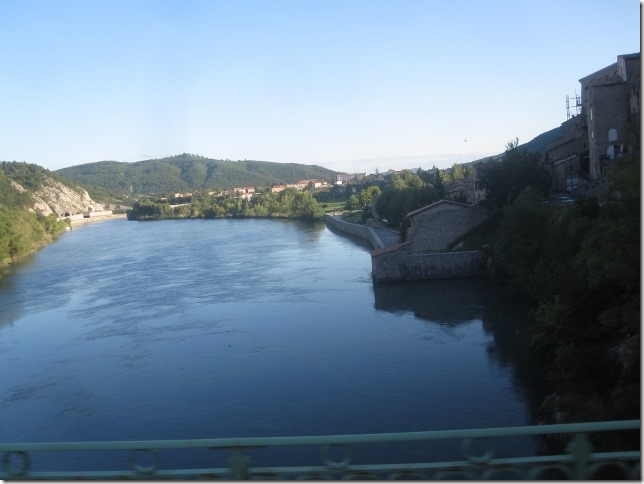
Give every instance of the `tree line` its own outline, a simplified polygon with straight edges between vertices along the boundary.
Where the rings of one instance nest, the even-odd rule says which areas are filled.
[[[286,218],[305,220],[313,220],[321,218],[324,213],[324,209],[313,196],[310,191],[302,191],[292,188],[288,188],[280,192],[274,193],[257,193],[250,199],[234,196],[232,194],[216,195],[201,194],[190,198],[173,206],[166,200],[148,199],[137,201],[127,213],[128,219],[133,220],[152,220],[176,218],[204,218],[209,219],[227,217],[263,217]]]
[[[489,192],[485,203],[503,210],[496,241],[487,248],[492,275],[535,303],[535,322],[531,338],[531,349],[554,393],[542,410],[547,421],[556,413],[566,421],[582,421],[639,418],[640,362],[640,155],[626,156],[617,160],[614,169],[609,173],[610,197],[600,204],[597,198],[578,197],[572,204],[543,203],[548,187],[548,173],[538,154],[520,151],[511,142],[501,162],[483,165],[478,168],[479,184]]]

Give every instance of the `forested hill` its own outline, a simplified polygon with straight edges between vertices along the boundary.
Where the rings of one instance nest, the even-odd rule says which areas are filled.
[[[550,130],[540,134],[528,142],[518,145],[519,151],[532,152],[540,153],[542,156],[546,156],[547,144],[563,136],[563,128],[559,126]],[[475,163],[501,159],[506,153],[500,153],[500,154],[472,161]]]
[[[96,188],[114,193],[155,194],[205,189],[226,189],[249,186],[268,186],[272,184],[293,183],[305,179],[335,180],[335,172],[319,166],[290,163],[279,163],[247,160],[237,161],[209,159],[198,155],[184,154],[176,156],[130,163],[113,161],[104,161],[79,165],[57,170],[57,174],[76,184]]]
[[[84,201],[81,196],[88,194],[79,188],[71,186],[65,181],[38,165],[13,162],[0,162],[0,279],[3,272],[3,266],[39,248],[51,241],[57,235],[63,232],[68,226],[66,221],[57,220],[57,212],[71,210],[73,204],[76,200],[91,202],[88,195]]]

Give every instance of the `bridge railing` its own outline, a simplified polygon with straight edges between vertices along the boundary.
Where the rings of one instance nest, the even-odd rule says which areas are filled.
[[[231,480],[254,479],[374,479],[379,480],[402,479],[577,479],[610,478],[640,479],[640,454],[639,443],[630,450],[610,452],[597,452],[593,450],[590,436],[599,433],[629,432],[639,436],[640,420],[534,426],[373,434],[173,440],[33,443],[0,443],[0,451],[3,455],[0,479],[66,479],[213,479]],[[395,453],[385,450],[381,455],[392,459],[379,458],[376,463],[359,463],[351,450],[366,445],[379,446],[429,444],[444,446],[448,442],[458,442],[461,448],[458,459],[435,461],[431,452],[412,452],[413,462],[393,462]],[[543,436],[555,436],[560,441],[566,441],[565,451],[551,455],[544,454],[507,457],[496,455],[496,442],[505,439]],[[252,461],[263,452],[273,453],[287,465],[259,466]],[[199,455],[199,465],[185,467],[177,464],[193,463]],[[176,454],[182,452],[191,457],[177,460]],[[310,454],[302,453],[303,448],[314,450]],[[312,462],[299,462],[311,458]]]

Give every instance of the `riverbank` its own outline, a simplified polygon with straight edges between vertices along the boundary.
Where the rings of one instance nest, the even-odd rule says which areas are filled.
[[[127,219],[126,214],[111,214],[113,215],[108,215],[97,217],[92,217],[84,218],[80,219],[70,220],[70,227],[91,223],[111,220],[118,219]]]

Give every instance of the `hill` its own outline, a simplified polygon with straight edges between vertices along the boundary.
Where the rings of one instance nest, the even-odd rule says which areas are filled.
[[[532,152],[536,152],[540,153],[545,156],[546,152],[546,148],[547,144],[563,135],[563,131],[561,126],[552,129],[539,135],[528,142],[520,145],[517,147],[521,150]]]
[[[335,172],[319,166],[290,163],[279,163],[249,160],[237,161],[209,159],[198,155],[184,154],[160,159],[145,160],[132,163],[112,161],[104,161],[79,165],[57,170],[57,174],[75,184],[98,189],[112,193],[154,194],[190,191],[204,189],[230,189],[235,187],[256,186],[269,186],[273,184],[294,183],[303,179],[313,179],[330,180],[335,178]]]
[[[101,209],[100,205],[95,204],[84,189],[72,185],[55,174],[37,165],[13,162],[1,162],[0,167],[0,267],[34,251],[51,241],[69,227],[65,220],[58,220],[58,216],[68,212],[72,214],[88,210],[90,206],[95,209]]]
[[[19,162],[0,162],[0,203],[8,208],[47,216],[51,214],[62,217],[65,212],[72,214],[86,212],[90,206],[94,210],[102,210],[102,206],[93,200],[85,189],[75,185],[56,174],[38,165]]]
[[[563,135],[563,131],[561,125],[537,136],[528,142],[521,144],[519,144],[517,148],[522,151],[537,152],[545,157],[547,144]],[[499,160],[505,153],[500,153],[500,154],[472,161],[471,163],[485,162]]]

